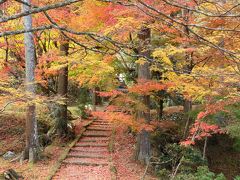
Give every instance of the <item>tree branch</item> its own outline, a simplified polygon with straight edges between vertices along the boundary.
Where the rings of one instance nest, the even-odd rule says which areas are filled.
[[[21,34],[29,32],[34,32],[43,30],[52,29],[53,27],[52,25],[48,25],[46,26],[42,26],[34,28],[27,30],[22,29],[24,30],[7,31],[0,33],[0,37],[5,37],[3,36],[7,37],[5,36],[16,35]]]
[[[0,5],[6,2],[8,0],[0,0]]]
[[[1,110],[0,108],[0,113],[3,113],[7,107],[9,105],[19,101],[22,101],[22,99],[18,99],[18,100],[11,101],[5,104]]]
[[[204,15],[208,17],[216,17],[227,18],[232,17],[230,18],[236,17],[234,18],[239,17],[240,17],[240,14],[227,14],[237,7],[240,6],[240,3],[239,3],[235,5],[231,8],[225,12],[220,14],[215,14],[209,13],[196,9],[191,8],[187,6],[182,5],[173,1],[171,2],[166,0],[162,0],[162,1],[171,6],[177,7],[183,9],[184,9],[200,14]]]
[[[27,11],[25,11],[21,13],[16,14],[8,17],[0,18],[0,23],[7,22],[11,20],[12,20],[22,17],[26,16],[30,14],[34,14],[49,10],[58,8],[62,7],[75,3],[82,1],[84,0],[67,0],[57,3],[49,5],[43,6],[44,7],[34,8]]]

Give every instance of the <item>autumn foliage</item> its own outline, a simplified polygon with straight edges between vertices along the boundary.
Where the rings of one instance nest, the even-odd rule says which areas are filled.
[[[168,143],[194,147],[199,141],[211,139],[214,134],[224,134],[239,139],[238,128],[239,124],[240,84],[240,70],[239,59],[240,35],[239,17],[240,7],[238,2],[234,0],[214,0],[210,1],[178,0],[76,0],[57,1],[57,0],[8,1],[2,0],[0,6],[0,114],[15,112],[27,112],[27,107],[35,106],[38,113],[33,119],[38,120],[41,108],[45,107],[42,113],[48,112],[47,117],[51,119],[49,132],[43,132],[48,135],[59,131],[56,127],[57,119],[64,121],[65,130],[70,132],[72,127],[70,119],[77,117],[78,121],[93,115],[97,119],[103,119],[112,123],[118,127],[125,127],[140,141],[135,144],[149,146],[145,149],[150,151],[150,138],[154,133],[169,136]],[[31,58],[36,67],[31,66],[32,71],[31,78],[25,78],[28,71],[27,62],[27,54],[31,51],[26,51],[27,44],[33,49]],[[171,180],[181,171],[177,165],[182,163],[180,159],[173,163],[176,167],[171,169]],[[26,17],[31,17],[32,28],[28,29],[24,23]],[[31,45],[25,42],[27,34],[33,39]],[[177,134],[164,134],[167,130],[171,131],[174,126]],[[177,111],[167,113],[167,107],[176,107]],[[77,115],[68,111],[72,108],[76,108]],[[160,154],[162,154],[161,144],[157,147]],[[81,122],[76,132],[80,132],[82,128]],[[99,112],[97,106],[105,106]],[[149,153],[145,153],[150,157],[144,157],[144,161],[151,157]],[[25,13],[23,7],[31,9]],[[32,85],[31,93],[26,89]],[[28,112],[26,115],[36,115]],[[26,126],[32,124],[27,121]],[[59,110],[56,106],[64,108]]]

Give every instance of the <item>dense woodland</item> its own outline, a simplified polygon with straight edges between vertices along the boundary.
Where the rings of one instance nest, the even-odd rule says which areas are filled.
[[[118,179],[209,180],[240,179],[240,47],[240,0],[40,0],[0,0],[0,174],[0,178],[11,179]],[[75,155],[71,154],[77,146],[98,149],[101,145],[100,138],[110,137],[111,141],[106,141],[108,147],[109,165],[101,164],[98,156],[79,154]],[[88,136],[96,137],[92,144],[85,143]],[[90,168],[88,174],[80,168]],[[87,162],[81,163],[80,156],[85,158]],[[105,130],[111,134],[105,137]],[[66,163],[67,158],[73,160]],[[91,162],[87,160],[91,157]]]

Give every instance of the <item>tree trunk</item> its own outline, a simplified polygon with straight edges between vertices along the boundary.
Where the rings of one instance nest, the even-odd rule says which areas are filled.
[[[102,105],[102,98],[96,93],[95,94],[95,98],[96,102],[95,100],[96,105]],[[101,91],[100,90],[100,88],[98,87],[96,87],[95,90],[97,92]]]
[[[93,109],[92,107],[93,111],[96,111],[96,88],[93,88],[92,91],[92,103]]]
[[[148,131],[143,130],[138,134],[137,139],[136,159],[145,164],[147,164],[149,160],[150,156],[151,149],[150,148],[150,135]],[[149,28],[142,28],[138,35],[138,37],[140,41],[139,54],[148,57],[150,57],[150,50],[149,52],[148,47],[150,44],[150,35],[151,33]],[[142,96],[140,98],[142,102],[145,106],[147,108],[143,111],[144,110],[140,110],[138,113],[138,119],[144,119],[145,123],[149,123],[150,121],[150,96]],[[150,73],[149,62],[146,61],[144,64],[139,64],[138,69],[138,78],[140,84],[143,81],[149,80],[151,78]]]
[[[157,116],[158,120],[161,120],[163,116],[163,103],[164,103],[163,99],[160,99],[158,103],[157,112]]]
[[[184,140],[187,136],[188,132],[191,119],[190,115],[189,114],[189,113],[192,109],[192,101],[186,100],[185,98],[183,106],[184,108],[184,113],[185,127],[183,136]]]
[[[26,144],[25,149],[23,153],[22,159],[29,159],[29,162],[36,162],[39,158],[39,150],[38,133],[36,115],[35,109],[35,105],[33,102],[29,102],[29,104],[27,108],[26,123]],[[33,34],[30,32],[24,34],[25,55],[26,69],[26,90],[29,94],[33,101],[35,94],[35,72],[36,58],[34,41]],[[31,15],[29,15],[24,17],[24,26],[25,30],[33,29],[32,28],[32,19]],[[23,5],[23,11],[27,11],[30,9],[27,5]],[[30,0],[25,0],[23,1],[29,4],[30,4]]]
[[[57,93],[63,98],[62,103],[57,104],[56,128],[58,136],[61,137],[66,137],[68,134],[68,126],[67,107],[67,102],[68,84],[68,68],[67,61],[62,63],[66,63],[66,67],[62,68],[59,72],[58,79],[58,84]],[[67,41],[62,41],[60,47],[60,55],[63,56],[68,56],[69,44]]]
[[[187,99],[184,99],[184,105],[183,103],[184,110],[184,114],[185,126],[183,134],[183,138],[185,139],[187,137],[190,124],[190,120],[191,121],[189,113],[192,109],[192,101]],[[194,66],[193,63],[192,54],[187,52],[186,51],[185,58],[186,64],[183,70],[185,74],[191,74],[192,70]],[[183,18],[186,24],[190,21],[189,20],[190,11],[186,9],[184,9],[182,10]],[[188,37],[190,35],[189,30],[187,26],[183,28],[183,30]],[[185,44],[184,42],[184,47],[187,48],[191,45],[187,42]]]

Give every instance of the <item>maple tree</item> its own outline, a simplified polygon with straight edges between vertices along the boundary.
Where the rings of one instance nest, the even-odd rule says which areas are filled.
[[[160,129],[168,129],[161,124],[169,124],[164,119],[164,109],[170,100],[183,107],[183,122],[173,122],[179,124],[180,138],[180,144],[188,146],[219,133],[231,133],[238,122],[233,116],[239,103],[239,35],[240,31],[239,22],[239,3],[233,0],[226,1],[184,0],[179,1],[159,0],[95,0],[37,1],[17,0],[11,1],[1,0],[0,5],[0,94],[0,113],[4,113],[8,107],[24,106],[28,115],[26,119],[26,147],[23,154],[23,159],[28,158],[30,162],[37,160],[39,148],[37,129],[36,110],[43,104],[47,106],[49,113],[54,113],[54,131],[60,139],[71,135],[68,114],[68,106],[70,102],[69,84],[75,84],[78,89],[86,88],[92,98],[92,115],[120,124],[124,124],[136,133],[136,158],[147,165],[151,161],[152,150],[150,138],[152,134]],[[96,97],[100,97],[110,103],[105,112],[96,112]],[[211,116],[222,116],[222,112],[228,114],[231,118],[223,122]],[[194,105],[202,105],[194,117],[192,113]],[[32,23],[27,27],[27,20]],[[23,90],[26,85],[27,91]]]

